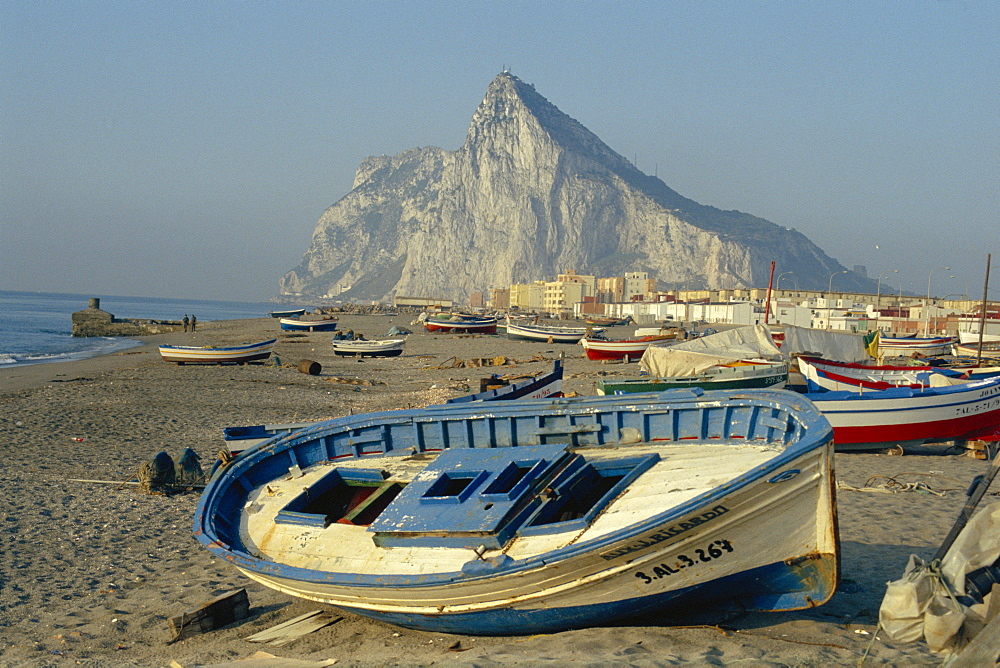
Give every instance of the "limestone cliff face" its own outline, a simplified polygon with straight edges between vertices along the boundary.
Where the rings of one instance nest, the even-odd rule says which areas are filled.
[[[301,264],[281,279],[281,293],[320,296],[339,293],[338,286],[353,286],[342,298],[387,299],[395,295],[451,298],[462,302],[471,292],[552,277],[567,270],[613,277],[627,271],[647,271],[664,285],[683,283],[689,288],[766,287],[771,260],[784,272],[791,271],[800,289],[824,289],[831,274],[844,268],[798,232],[737,211],[724,211],[686,199],[655,178],[643,173],[518,78],[505,72],[495,77],[473,117],[465,144],[455,152],[434,148],[411,149],[398,155],[368,158],[359,166],[352,191],[324,212]],[[870,281],[852,273],[838,278],[838,289],[864,289]]]

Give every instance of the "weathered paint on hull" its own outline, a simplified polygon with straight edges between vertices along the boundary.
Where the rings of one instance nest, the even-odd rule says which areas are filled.
[[[167,345],[159,346],[160,355],[164,361],[180,364],[196,363],[207,364],[241,364],[269,358],[276,340],[272,340],[247,346],[212,348],[203,348],[183,346],[173,346]]]
[[[503,608],[483,613],[462,613],[451,615],[436,615],[377,612],[356,607],[338,606],[343,609],[380,621],[418,630],[474,635],[521,635],[590,627],[649,614],[666,616],[687,614],[691,610],[710,608],[721,614],[761,610],[769,611],[803,609],[822,604],[834,593],[833,586],[836,582],[837,560],[835,556],[825,555],[790,566],[780,562],[693,586],[652,596],[626,599],[611,603],[585,604],[555,609],[549,608],[521,609]],[[788,589],[797,587],[819,593],[816,599],[807,594],[796,596],[787,593]],[[762,592],[762,583],[774,583],[773,591]],[[814,589],[812,583],[820,583],[828,589]]]
[[[359,577],[355,585],[345,581],[344,574],[331,574],[274,563],[268,568],[254,567],[237,553],[226,558],[253,579],[286,593],[348,609],[378,619],[420,629],[476,634],[527,634],[598,625],[652,610],[662,613],[681,612],[696,602],[720,609],[787,610],[819,606],[834,593],[838,572],[836,519],[831,442],[760,473],[750,485],[738,478],[663,515],[661,521],[610,541],[576,545],[561,554],[473,575],[460,573],[420,576],[401,586],[397,578]]]
[[[576,344],[586,333],[568,335],[564,334],[548,333],[541,332],[535,333],[526,333],[521,330],[513,330],[508,324],[507,331],[507,338],[514,340],[520,340],[545,343],[551,342],[553,343]]]
[[[978,433],[995,429],[1000,422],[1000,378],[990,380],[972,381],[968,384],[943,388],[933,388],[923,391],[904,388],[863,393],[851,392],[817,392],[806,394],[833,426],[836,450],[881,449],[904,445],[972,437]]]
[[[425,329],[430,332],[476,333],[493,334],[497,333],[497,326],[496,322],[489,324],[469,324],[445,322],[437,322],[427,321],[425,324]]]

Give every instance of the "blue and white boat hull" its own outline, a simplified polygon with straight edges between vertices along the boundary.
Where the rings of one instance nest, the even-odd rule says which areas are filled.
[[[807,401],[787,392],[706,393],[696,390],[641,395],[449,406],[340,418],[250,449],[214,479],[203,495],[194,522],[198,540],[255,580],[280,591],[412,628],[473,634],[528,634],[599,625],[645,612],[675,613],[693,606],[747,610],[786,610],[817,606],[833,595],[838,571],[831,427]],[[373,518],[362,519],[364,502],[348,513],[318,511],[315,504],[336,477],[362,486],[365,477],[384,488],[406,479]],[[574,497],[590,487],[568,485],[574,465],[599,471],[591,484],[607,486],[584,502]],[[504,476],[516,464],[527,482],[504,487]],[[440,491],[440,481],[474,480],[460,492]],[[479,522],[498,509],[504,519],[494,526]],[[571,507],[578,514],[545,516],[550,503],[560,513]]]

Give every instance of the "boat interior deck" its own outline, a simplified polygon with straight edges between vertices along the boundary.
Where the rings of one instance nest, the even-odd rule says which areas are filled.
[[[713,444],[702,441],[690,444],[651,444],[575,447],[559,444],[510,448],[445,450],[439,454],[374,457],[328,461],[268,482],[251,491],[241,519],[240,535],[249,553],[286,565],[326,572],[411,575],[456,572],[478,554],[522,559],[605,536],[687,502],[770,460],[782,450],[781,446],[728,442]]]

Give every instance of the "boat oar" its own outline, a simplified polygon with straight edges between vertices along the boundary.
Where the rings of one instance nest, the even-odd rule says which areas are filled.
[[[955,524],[935,554],[933,560],[943,559],[945,555],[971,517],[977,505],[985,494],[994,478],[1000,470],[1000,448],[992,459],[989,469],[986,473],[976,476],[973,480],[967,492],[968,498],[957,519]]]

